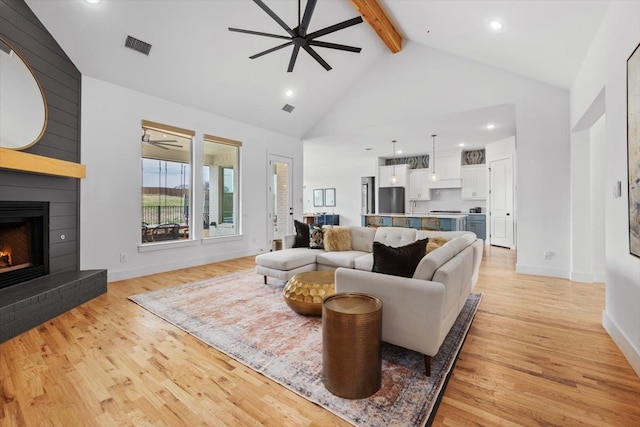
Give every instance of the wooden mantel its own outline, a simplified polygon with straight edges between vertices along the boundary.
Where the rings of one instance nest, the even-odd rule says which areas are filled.
[[[82,164],[41,156],[31,154],[4,148],[0,148],[0,169],[7,169],[24,172],[64,177],[79,178],[86,178],[86,166]]]

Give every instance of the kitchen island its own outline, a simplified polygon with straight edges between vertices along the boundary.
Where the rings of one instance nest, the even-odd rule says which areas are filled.
[[[461,231],[466,230],[466,222],[468,215],[466,214],[425,213],[401,214],[396,213],[390,214],[380,213],[382,214],[370,214],[362,215],[362,226],[381,227],[387,226],[406,227],[420,229],[436,229],[442,231]],[[438,221],[433,221],[434,216]]]

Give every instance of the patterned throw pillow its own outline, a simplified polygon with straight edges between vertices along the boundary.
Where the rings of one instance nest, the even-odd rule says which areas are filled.
[[[324,249],[323,233],[322,226],[317,225],[313,224],[309,224],[309,247],[312,249]]]
[[[391,247],[378,242],[373,242],[373,256],[374,260],[372,270],[374,272],[405,277],[412,277],[421,259],[425,256],[427,243],[428,239],[422,239],[410,244],[399,247]]]

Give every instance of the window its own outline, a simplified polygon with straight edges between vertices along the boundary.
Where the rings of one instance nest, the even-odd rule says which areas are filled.
[[[238,209],[239,194],[238,189],[239,150],[242,144],[241,142],[205,134],[204,139],[204,225],[204,236],[213,237],[219,236],[236,235],[240,233],[238,220],[239,216]]]
[[[141,202],[142,212],[141,237],[142,243],[152,243],[166,241],[183,240],[189,238],[189,226],[191,221],[190,202],[192,198],[191,189],[191,150],[194,132],[182,129],[143,120],[142,127],[142,198]]]

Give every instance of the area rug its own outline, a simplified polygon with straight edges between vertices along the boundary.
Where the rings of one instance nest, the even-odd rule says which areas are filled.
[[[358,426],[424,426],[435,413],[435,409],[481,299],[481,293],[471,295],[437,355],[432,358],[431,378],[424,375],[424,360],[422,354],[385,343],[382,349],[382,385],[380,390],[369,398],[352,400],[340,398],[327,391],[322,380],[322,318],[302,316],[292,311],[283,300],[282,291],[285,282],[263,284],[263,277],[252,270],[248,270],[198,282],[130,296],[131,300],[153,313],[213,347],[349,422]]]

